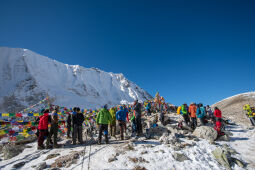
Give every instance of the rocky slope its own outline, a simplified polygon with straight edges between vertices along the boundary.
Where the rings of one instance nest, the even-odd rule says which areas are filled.
[[[217,106],[222,112],[224,117],[226,117],[237,123],[244,125],[250,125],[250,121],[249,120],[246,116],[243,111],[243,105],[248,104],[252,105],[250,106],[255,106],[255,92],[247,92],[249,93],[244,93],[233,96],[223,100],[211,106],[213,107]]]
[[[26,49],[0,47],[0,112],[16,112],[21,110],[28,106],[36,103],[46,97],[48,93],[50,98],[54,99],[54,104],[69,107],[79,106],[85,108],[96,108],[101,107],[105,104],[114,105],[121,103],[126,103],[134,101],[136,99],[143,101],[152,97],[145,91],[134,83],[126,79],[123,74],[108,73],[96,68],[87,68],[77,65],[70,65],[62,63],[40,55]]]

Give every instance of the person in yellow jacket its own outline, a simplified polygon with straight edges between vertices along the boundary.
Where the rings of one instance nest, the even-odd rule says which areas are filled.
[[[177,109],[177,114],[180,114],[181,110],[182,107],[180,105]]]
[[[251,122],[252,126],[255,126],[255,117],[251,108],[249,104],[245,104],[247,105],[244,105],[243,110],[247,112],[248,113],[246,113],[249,118]]]
[[[112,120],[110,122],[110,135],[116,138],[116,109],[117,111],[116,107],[111,107],[113,108],[110,108],[109,112],[110,112]]]

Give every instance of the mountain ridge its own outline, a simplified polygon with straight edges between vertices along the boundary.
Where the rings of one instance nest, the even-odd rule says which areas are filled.
[[[137,99],[141,101],[153,98],[152,96],[127,78],[121,73],[116,74],[111,72],[106,72],[97,68],[88,68],[77,65],[68,65],[36,53],[27,49],[19,48],[0,47],[0,59],[5,62],[0,63],[0,111],[17,111],[35,103],[42,99],[47,95],[55,99],[54,104],[63,105],[69,107],[79,106],[89,108],[98,108],[105,104],[114,105],[122,103],[129,103]]]

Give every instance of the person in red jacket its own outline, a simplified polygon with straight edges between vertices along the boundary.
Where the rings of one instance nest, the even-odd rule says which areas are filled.
[[[44,149],[45,149],[44,145],[43,144],[44,141],[46,136],[47,136],[48,128],[49,110],[47,109],[45,110],[43,115],[38,118],[40,119],[39,122],[38,128],[39,132],[38,143],[38,148],[39,150]]]
[[[220,110],[218,109],[220,108],[215,107],[214,111],[215,121],[215,125],[214,129],[218,132],[218,135],[223,135],[222,131],[221,133],[222,119],[221,121],[222,117],[222,114]]]
[[[215,108],[214,115],[216,118],[220,118],[221,119],[222,118],[222,114],[220,110],[216,107]]]

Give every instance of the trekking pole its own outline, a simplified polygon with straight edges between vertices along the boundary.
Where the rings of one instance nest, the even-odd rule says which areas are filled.
[[[90,169],[90,159],[91,147],[91,140],[90,142],[89,145],[90,143],[89,155],[88,168],[88,170]]]
[[[85,157],[86,146],[85,144],[84,150],[82,151],[84,151],[82,163],[81,170],[83,170],[84,159]],[[87,138],[88,134],[86,132],[86,140],[87,142]]]

